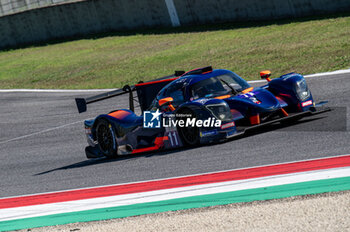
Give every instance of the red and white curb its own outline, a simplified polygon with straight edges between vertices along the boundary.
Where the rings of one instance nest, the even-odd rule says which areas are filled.
[[[49,225],[62,224],[81,221],[98,220],[172,210],[201,207],[238,202],[235,199],[245,196],[239,202],[261,199],[270,199],[303,194],[309,194],[332,191],[350,190],[350,154],[341,156],[263,166],[180,177],[140,182],[65,191],[6,198],[0,199],[0,230],[28,228]],[[84,216],[79,219],[79,215],[85,214],[89,212],[89,217]],[[262,198],[254,198],[254,194],[265,196]],[[171,205],[182,205],[172,209]],[[121,214],[122,209],[129,214]],[[163,209],[156,209],[160,208],[159,203],[161,203]],[[226,197],[221,194],[229,193]],[[284,195],[277,194],[284,191]],[[249,190],[249,194],[243,195]],[[334,188],[337,184],[338,188]]]

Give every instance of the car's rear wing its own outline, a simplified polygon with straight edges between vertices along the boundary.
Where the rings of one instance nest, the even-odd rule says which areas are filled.
[[[131,111],[134,111],[134,100],[133,91],[137,91],[140,107],[143,112],[149,105],[161,88],[171,81],[172,81],[180,76],[186,72],[183,71],[175,71],[175,74],[163,77],[149,81],[145,82],[140,81],[138,84],[130,86],[126,85],[121,89],[119,89],[97,95],[86,98],[75,98],[76,103],[79,113],[85,112],[87,109],[87,105],[96,102],[104,100],[110,98],[126,94],[129,94],[129,107]]]
[[[110,98],[118,96],[129,93],[129,101],[130,109],[133,110],[134,110],[133,97],[134,86],[125,85],[122,89],[119,89],[104,93],[86,98],[75,98],[76,103],[79,113],[85,112],[87,109],[87,104],[89,104],[100,101]]]

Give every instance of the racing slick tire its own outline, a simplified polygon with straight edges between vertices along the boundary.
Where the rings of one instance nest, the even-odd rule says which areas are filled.
[[[116,134],[114,128],[110,122],[107,121],[109,120],[104,119],[100,119],[97,124],[96,129],[96,135],[99,149],[103,155],[107,157],[108,158],[113,158],[117,157],[117,147],[118,147],[116,139]]]
[[[199,144],[200,142],[200,131],[198,127],[194,126],[195,127],[190,126],[186,127],[177,127],[180,137],[182,140],[185,146],[195,146]],[[188,118],[196,118],[196,115],[191,109],[185,108],[178,112],[179,114],[190,115],[192,115]],[[186,117],[185,120],[187,120]],[[183,119],[185,118],[180,118]]]

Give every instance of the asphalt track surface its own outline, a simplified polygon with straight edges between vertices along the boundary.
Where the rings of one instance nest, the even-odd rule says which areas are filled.
[[[306,79],[316,101],[328,100],[334,111],[304,119],[294,125],[284,126],[277,124],[238,139],[231,140],[227,142],[190,149],[181,149],[127,156],[112,160],[104,159],[87,160],[84,151],[86,144],[83,126],[83,120],[114,109],[127,108],[128,101],[127,97],[115,98],[90,105],[86,113],[78,114],[74,101],[74,97],[86,97],[96,94],[92,92],[86,93],[32,93],[20,92],[0,93],[0,197],[5,197],[37,193],[131,182],[179,176],[278,163],[346,154],[350,153],[349,113],[350,101],[350,74],[339,74],[330,76],[311,77]],[[257,82],[256,86],[263,84]]]

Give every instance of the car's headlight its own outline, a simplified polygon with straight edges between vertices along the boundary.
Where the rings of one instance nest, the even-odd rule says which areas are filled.
[[[216,118],[222,121],[231,121],[233,119],[230,110],[229,106],[225,103],[221,103],[223,104],[208,105],[206,106],[213,114]]]
[[[310,96],[310,92],[306,83],[305,79],[303,79],[295,83],[295,91],[300,101],[303,101],[309,98]]]

